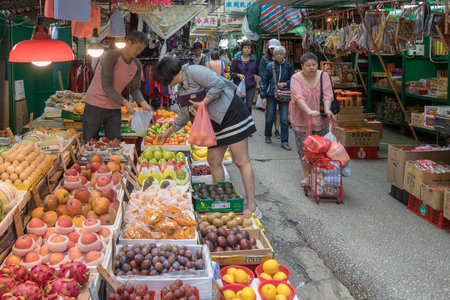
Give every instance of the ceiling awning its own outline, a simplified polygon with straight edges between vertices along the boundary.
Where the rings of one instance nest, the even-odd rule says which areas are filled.
[[[284,6],[305,7],[328,7],[334,5],[334,4],[350,2],[347,0],[259,0],[252,4],[257,5],[275,5]]]

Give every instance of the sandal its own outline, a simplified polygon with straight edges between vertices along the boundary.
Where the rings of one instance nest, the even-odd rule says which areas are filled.
[[[303,187],[309,186],[309,179],[303,179],[300,184],[302,188]]]

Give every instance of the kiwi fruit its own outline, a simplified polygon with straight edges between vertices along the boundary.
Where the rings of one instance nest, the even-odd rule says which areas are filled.
[[[201,224],[202,221],[206,221],[206,215],[198,215],[197,217]]]
[[[221,217],[222,222],[225,224],[232,219],[227,215],[225,215]]]
[[[222,214],[220,213],[216,213],[218,212],[212,214],[214,220],[215,219],[221,218]]]
[[[210,228],[216,230],[217,229],[216,226],[212,225],[209,225],[205,227],[205,229],[209,229]]]
[[[214,219],[212,224],[218,228],[222,226],[223,226],[223,222],[220,218],[216,218]]]
[[[206,218],[207,221],[211,224],[212,224],[215,217],[214,214],[208,214]]]
[[[234,227],[237,227],[238,225],[237,221],[233,220],[230,221],[226,223],[228,224],[226,224],[228,229],[230,229]]]
[[[210,225],[207,221],[204,221],[200,223],[199,226],[201,229],[204,228],[205,228]]]
[[[236,217],[235,216],[234,212],[230,212],[226,214],[230,217],[231,221],[232,220]]]
[[[244,219],[243,217],[239,216],[234,219],[238,224],[239,225],[243,225]]]

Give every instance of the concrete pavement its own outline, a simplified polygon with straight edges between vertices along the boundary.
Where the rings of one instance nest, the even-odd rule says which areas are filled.
[[[264,113],[254,109],[253,114],[258,130],[249,141],[249,151],[255,173],[257,202],[264,216],[262,222],[275,249],[275,258],[292,269],[291,282],[294,286],[300,299],[398,299],[450,299],[450,231],[440,230],[410,212],[399,202],[389,196],[390,185],[386,181],[387,143],[414,144],[409,138],[385,130],[378,160],[352,160],[352,177],[344,179],[344,190],[345,204],[323,203],[317,205],[304,195],[299,185],[302,174],[292,131],[289,142],[294,151],[281,150],[279,139],[273,139],[273,144],[265,144],[263,135],[264,125]],[[239,191],[244,195],[239,170],[232,164],[228,170]]]

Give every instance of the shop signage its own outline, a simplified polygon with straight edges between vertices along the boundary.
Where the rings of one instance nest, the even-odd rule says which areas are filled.
[[[217,27],[218,25],[219,20],[217,17],[213,16],[208,16],[204,17],[197,17],[196,20],[196,26],[199,27]]]
[[[225,0],[225,12],[244,12],[247,8],[251,6],[252,2],[252,0]]]

